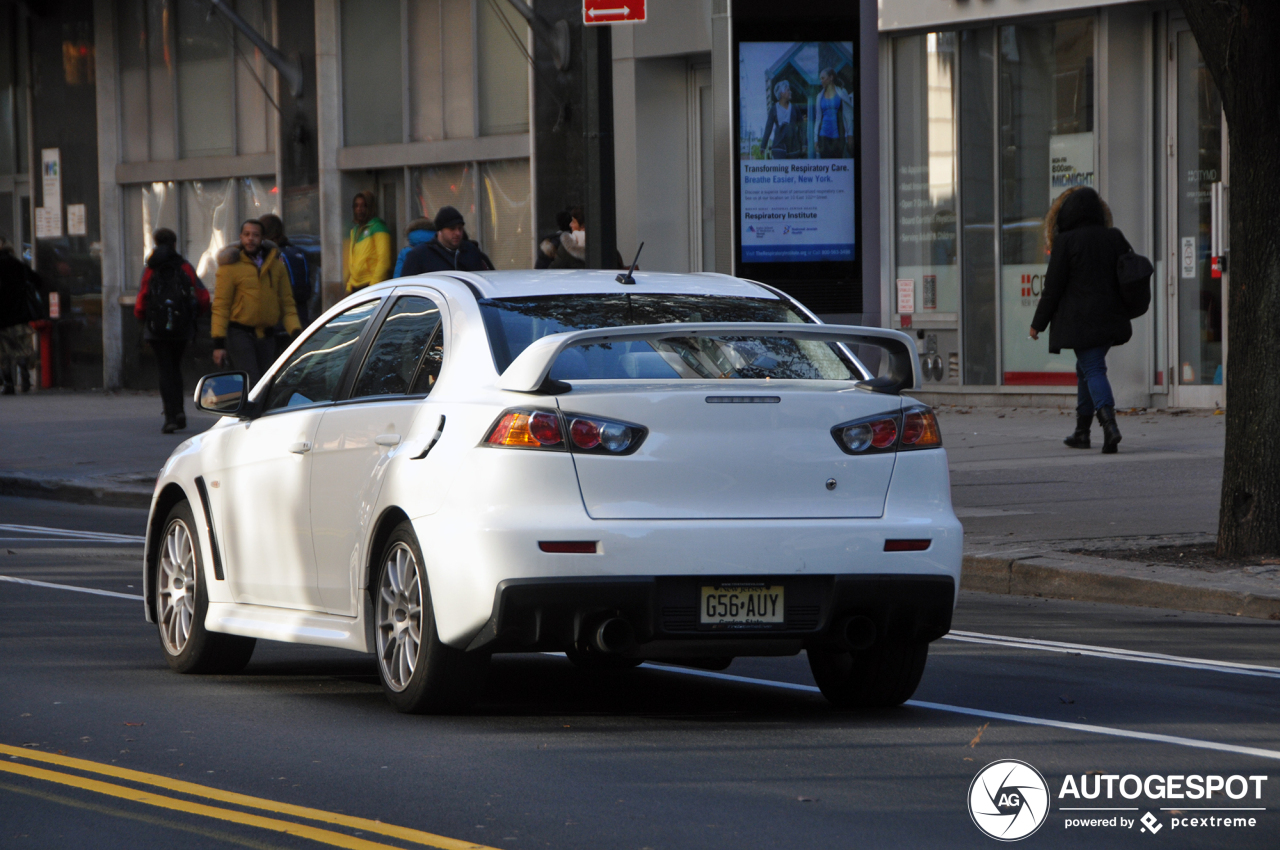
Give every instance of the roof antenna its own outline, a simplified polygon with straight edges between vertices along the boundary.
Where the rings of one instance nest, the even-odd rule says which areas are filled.
[[[645,244],[642,242],[639,247],[630,268],[624,273],[617,275],[615,279],[618,283],[625,285],[635,285],[636,283],[632,275],[637,268],[638,260],[640,254]]]

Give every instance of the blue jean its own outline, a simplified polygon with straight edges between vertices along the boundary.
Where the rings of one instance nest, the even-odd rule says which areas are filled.
[[[1099,407],[1114,407],[1114,399],[1111,387],[1107,378],[1107,370],[1105,358],[1109,350],[1109,345],[1086,349],[1075,349],[1078,399],[1077,408],[1077,416],[1090,418]]]

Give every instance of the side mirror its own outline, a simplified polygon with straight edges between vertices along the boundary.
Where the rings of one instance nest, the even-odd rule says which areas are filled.
[[[209,374],[201,378],[197,385],[194,396],[194,402],[197,409],[226,416],[237,416],[248,408],[248,376],[245,371]]]

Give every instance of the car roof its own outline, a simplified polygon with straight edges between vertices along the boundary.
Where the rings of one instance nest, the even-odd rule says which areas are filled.
[[[462,272],[445,272],[436,274],[457,278],[469,284],[486,299],[516,298],[524,296],[612,294],[625,292],[744,297],[778,300],[778,294],[761,284],[724,275],[704,273],[686,274],[651,272],[635,272],[635,285],[624,285],[617,282],[619,272],[615,270],[524,270],[520,271]]]

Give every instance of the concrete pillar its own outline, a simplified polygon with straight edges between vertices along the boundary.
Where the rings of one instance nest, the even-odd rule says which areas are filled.
[[[339,0],[317,0],[315,7],[316,45],[316,84],[318,169],[322,271],[322,302],[325,310],[346,295],[342,286],[342,246],[347,215],[346,203],[342,197],[341,174],[338,168],[338,154],[342,141],[342,133],[339,22]]]
[[[732,100],[732,80],[737,71],[732,62],[732,23],[729,0],[713,0],[711,28],[712,54],[712,82],[715,107],[714,145],[715,265],[714,271],[723,274],[734,274],[734,229],[736,225],[736,211],[734,207],[734,188],[737,177],[738,144],[732,133],[732,114],[737,107]]]
[[[109,390],[119,389],[123,382],[123,349],[120,298],[124,290],[124,257],[125,243],[122,189],[116,181],[116,167],[120,162],[120,126],[116,47],[115,4],[110,0],[94,0],[94,27],[100,230],[101,239],[103,387]]]
[[[861,0],[859,13],[861,38],[859,43],[860,103],[860,172],[862,183],[860,190],[860,227],[856,232],[861,242],[862,264],[862,323],[888,327],[887,313],[881,323],[881,263],[880,154],[881,132],[880,127],[879,38],[877,24],[879,13],[877,0]]]

